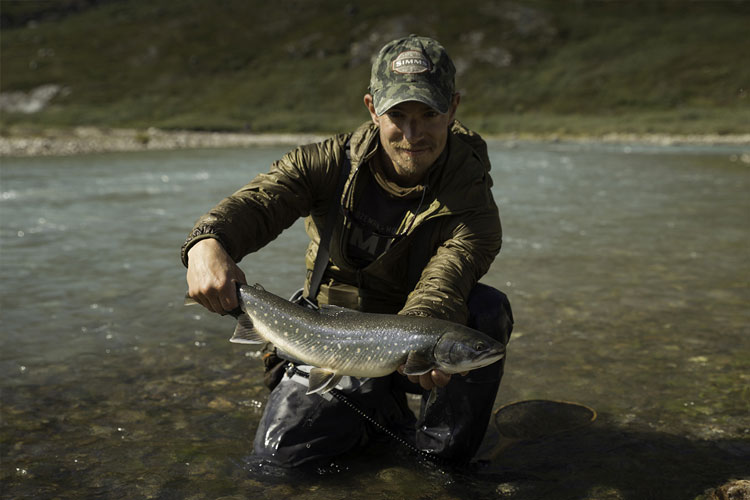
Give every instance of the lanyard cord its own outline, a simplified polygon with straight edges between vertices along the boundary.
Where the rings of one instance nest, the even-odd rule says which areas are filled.
[[[378,430],[402,445],[410,451],[432,462],[442,465],[450,465],[451,462],[426,451],[418,448],[377,421],[365,412],[349,399],[344,393],[335,388],[328,391],[333,397],[373,426]],[[294,364],[290,362],[287,368],[287,373],[289,376],[296,375],[309,379],[309,374],[297,368]]]

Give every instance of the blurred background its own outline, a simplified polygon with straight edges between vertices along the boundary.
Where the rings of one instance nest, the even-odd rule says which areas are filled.
[[[435,37],[446,46],[458,69],[457,85],[463,97],[459,118],[483,133],[602,134],[617,132],[689,134],[727,134],[748,132],[750,120],[750,36],[750,3],[746,1],[636,0],[412,1],[344,2],[333,0],[222,1],[176,0],[1,0],[2,38],[0,92],[1,132],[75,126],[123,127],[265,132],[340,132],[368,119],[361,99],[367,88],[371,58],[388,40],[413,33]]]

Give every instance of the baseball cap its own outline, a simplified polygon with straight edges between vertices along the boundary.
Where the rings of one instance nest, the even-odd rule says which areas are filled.
[[[380,51],[372,67],[370,85],[370,92],[373,97],[376,114],[380,116],[393,106],[406,101],[419,101],[442,113],[448,112],[455,89],[455,67],[443,46],[434,39],[413,35],[394,40],[385,45]]]

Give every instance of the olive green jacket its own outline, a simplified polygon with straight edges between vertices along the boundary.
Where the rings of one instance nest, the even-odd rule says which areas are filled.
[[[357,268],[347,258],[345,250],[350,225],[344,209],[339,211],[330,246],[330,259],[318,297],[320,303],[330,303],[372,312],[384,312],[437,317],[463,323],[468,319],[466,301],[472,288],[487,271],[501,247],[502,233],[498,210],[491,194],[490,166],[485,141],[455,121],[449,135],[445,151],[427,173],[425,198],[418,213],[406,212],[398,234],[405,232],[385,253],[364,268]],[[200,218],[182,248],[182,261],[187,266],[187,252],[195,242],[209,237],[218,239],[235,262],[266,245],[301,217],[306,217],[305,228],[311,240],[306,253],[307,291],[321,233],[338,185],[339,174],[345,158],[345,145],[350,139],[351,169],[341,199],[341,206],[351,210],[363,176],[372,174],[367,163],[380,146],[377,127],[370,123],[360,126],[354,133],[338,135],[319,143],[298,147],[274,163],[268,173],[260,175]]]

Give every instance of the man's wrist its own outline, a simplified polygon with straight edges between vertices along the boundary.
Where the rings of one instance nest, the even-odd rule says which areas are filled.
[[[200,243],[206,241],[213,241],[226,251],[226,248],[222,242],[218,234],[206,232],[198,234],[191,234],[184,244],[181,250],[181,255],[182,261],[185,267],[188,267],[189,259],[189,254],[193,248]]]

